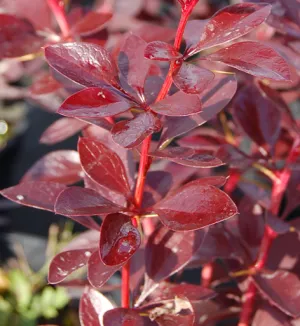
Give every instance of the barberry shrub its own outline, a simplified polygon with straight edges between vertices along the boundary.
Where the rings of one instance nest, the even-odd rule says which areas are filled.
[[[73,240],[50,264],[48,280],[52,284],[63,283],[76,270],[86,265],[89,285],[83,291],[79,311],[81,324],[94,326],[141,325],[217,325],[220,320],[240,325],[293,325],[300,314],[299,252],[299,219],[295,218],[295,211],[299,204],[299,124],[289,105],[299,96],[299,7],[296,0],[287,1],[245,2],[225,7],[206,20],[189,20],[198,0],[178,0],[181,15],[176,32],[150,31],[152,40],[135,33],[128,33],[112,48],[83,38],[99,31],[112,14],[90,13],[72,27],[60,2],[48,0],[63,33],[53,42],[46,42],[44,53],[53,76],[68,95],[57,111],[64,117],[48,128],[42,136],[42,142],[53,144],[81,130],[77,151],[62,150],[49,153],[36,163],[16,186],[1,191],[2,195],[20,204],[50,211],[70,218],[88,229]],[[6,14],[0,34],[6,37],[1,56],[22,56],[39,49],[45,40],[28,23]],[[121,308],[114,306],[100,291],[113,274],[121,270]],[[182,283],[182,272],[190,269],[201,270],[201,284]]]

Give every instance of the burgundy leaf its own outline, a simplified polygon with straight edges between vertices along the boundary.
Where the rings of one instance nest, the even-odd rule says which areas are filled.
[[[48,280],[50,284],[56,284],[62,281],[69,275],[79,268],[84,266],[87,262],[92,253],[96,250],[99,240],[99,232],[94,230],[90,230],[82,233],[78,236],[73,239],[63,250],[63,251],[56,255],[52,260],[49,267]]]
[[[238,38],[248,33],[266,20],[271,10],[271,6],[266,4],[241,3],[226,7],[220,10],[210,19],[208,21],[204,27],[197,44],[194,43],[187,51],[187,55],[192,55],[202,50],[210,48],[215,46],[220,45]]]
[[[187,116],[192,115],[198,113],[202,111],[202,105],[200,100],[198,96],[194,94],[187,94],[180,91],[150,106],[151,109],[157,113],[162,115],[173,116]]]
[[[199,114],[188,117],[167,117],[164,123],[164,127],[162,135],[160,140],[161,144],[162,144],[173,138],[183,134],[203,124],[207,121],[211,119],[225,107],[230,101],[234,95],[236,91],[237,87],[237,81],[233,75],[226,75],[218,74],[213,81],[209,84],[207,89],[201,94],[202,112]]]
[[[215,154],[215,156],[219,158],[220,160],[229,165],[233,168],[244,169],[245,169],[251,166],[255,160],[255,159],[247,155],[236,147],[230,144],[224,144],[220,146]]]
[[[122,208],[103,197],[93,190],[85,188],[79,187],[73,186],[75,187],[70,187],[61,192],[56,201],[55,206],[55,212],[58,214],[68,216],[85,216],[98,215],[110,213],[114,213],[120,211]]]
[[[94,248],[91,248],[82,250],[82,249],[66,251],[60,253],[53,258],[49,267],[48,280],[49,284],[55,284],[59,283],[65,279],[69,275],[78,269],[86,265],[89,259],[92,254],[96,249]]]
[[[87,88],[80,91],[72,95],[64,101],[58,111],[59,114],[69,117],[86,118],[100,118],[113,116],[126,111],[132,106],[132,104],[110,90],[106,88],[101,88],[95,87],[93,88]]]
[[[191,181],[187,184],[185,185],[197,185],[202,184],[211,185],[217,187],[223,187],[226,182],[228,178],[229,177],[219,176],[209,176],[207,177],[203,177],[196,180]]]
[[[118,145],[113,139],[110,131],[106,130],[103,128],[99,128],[95,126],[90,126],[83,130],[83,135],[88,138],[92,138],[101,142],[107,147],[108,147],[112,150],[119,156],[122,161],[127,173],[128,180],[131,188],[134,186],[135,172],[136,168],[136,164],[134,160],[132,152]]]
[[[64,140],[74,135],[87,125],[87,122],[82,121],[71,118],[62,118],[57,120],[53,123],[45,130],[40,139],[40,142],[44,144],[51,145],[55,144]]]
[[[181,90],[186,93],[193,94],[198,94],[203,92],[212,81],[214,78],[214,73],[209,70],[202,68],[198,66],[187,63],[183,63],[178,72],[173,77],[173,81],[177,87]]]
[[[36,208],[50,211],[54,211],[54,206],[57,196],[67,187],[64,185],[59,183],[39,181],[31,181],[29,182],[23,182],[15,186],[5,189],[1,191],[1,195],[13,201],[23,205]]]
[[[94,289],[90,287],[86,287],[81,297],[80,301],[79,310],[79,314],[80,322],[82,326],[104,326],[103,321],[103,315],[108,311],[114,308],[113,304],[102,294]]]
[[[103,318],[104,324],[106,326],[154,326],[158,325],[154,322],[151,322],[149,318],[140,316],[138,312],[132,309],[120,308],[116,308],[111,310],[110,310],[105,313]]]
[[[97,251],[93,253],[88,262],[88,271],[87,276],[90,283],[93,287],[98,288],[99,288],[105,284],[115,272],[117,272],[122,266],[123,265],[111,266],[104,265],[100,258],[98,250]]]
[[[196,19],[198,20],[189,20],[186,25],[186,27],[184,31],[183,37],[185,40],[187,50],[191,48],[200,41],[199,35],[200,37],[203,33],[205,28],[208,21],[209,20],[202,20]]]
[[[280,121],[281,115],[274,103],[260,93],[259,89],[253,85],[249,85],[240,90],[235,99],[233,105],[234,110],[233,113],[235,119],[243,129],[248,136],[260,146],[268,145],[272,148],[275,144],[279,136],[280,130]]]
[[[179,325],[192,326],[194,325],[195,317],[193,313],[187,315],[183,315],[175,314],[177,315],[169,314],[164,314],[155,319],[159,326],[177,326]]]
[[[18,18],[18,17],[5,14],[0,14],[0,58],[11,58],[18,57],[33,53],[39,51],[41,47],[44,43],[44,38],[37,35],[32,25],[28,21]]]
[[[144,301],[147,296],[149,295],[158,287],[159,283],[185,267],[191,259],[194,253],[198,250],[202,243],[206,232],[201,231],[183,232],[174,232],[164,227],[159,227],[151,234],[147,242],[145,250],[146,278],[145,284],[141,295],[136,304],[137,306]]]
[[[37,181],[50,181],[65,184],[71,184],[79,181],[82,177],[81,173],[82,171],[80,163],[79,156],[77,152],[72,150],[58,150],[47,154],[33,165],[26,173],[22,178],[21,182]]]
[[[136,90],[142,99],[143,92],[145,80],[148,74],[150,67],[152,64],[150,61],[144,58],[144,54],[145,48],[147,44],[143,39],[136,35],[130,34],[125,40],[119,54],[118,61],[118,65],[121,72],[126,79],[128,84]]]
[[[158,203],[153,208],[154,212],[158,215],[163,224],[169,228],[176,231],[193,230],[199,229],[222,221],[231,217],[238,213],[236,206],[227,194],[215,187],[210,185],[196,184],[187,184]]]
[[[119,122],[115,124],[111,131],[113,140],[118,144],[126,148],[132,148],[138,145],[148,136],[155,132],[159,131],[161,128],[161,121],[150,112],[145,112],[140,114],[131,120],[126,121],[124,120]]]
[[[170,147],[166,149],[154,152],[149,155],[156,157],[165,158],[178,164],[180,164],[193,167],[202,168],[215,167],[220,166],[224,164],[221,160],[211,155],[211,152],[204,150],[195,150],[191,148],[179,147]]]
[[[38,95],[46,94],[54,92],[62,87],[60,83],[59,83],[53,78],[51,74],[47,73],[45,73],[38,77],[31,86],[29,91],[33,94]]]
[[[71,33],[76,35],[87,36],[96,33],[102,29],[104,24],[111,19],[112,15],[112,14],[108,12],[104,13],[96,12],[92,11],[88,13],[85,16],[77,22],[73,26],[71,30]]]
[[[99,245],[100,255],[101,259],[104,264],[112,266],[119,265],[124,263],[136,252],[139,247],[141,243],[141,237],[139,232],[137,228],[133,226],[131,221],[131,217],[123,214],[111,214],[106,216],[101,226],[100,235],[100,241]]]
[[[151,295],[151,303],[166,300],[171,300],[177,297],[185,297],[190,301],[207,300],[215,297],[216,293],[212,290],[199,285],[183,283],[181,284],[177,284],[165,282],[160,282],[159,286]]]
[[[155,41],[147,44],[144,54],[146,58],[153,60],[164,61],[170,61],[178,59],[182,56],[173,46],[167,43],[159,41]]]
[[[213,61],[220,61],[228,65],[252,75],[262,78],[267,78],[280,81],[290,80],[290,70],[288,65],[284,59],[274,50],[270,47],[260,43],[251,41],[247,41],[243,42],[238,42],[211,54],[205,57],[205,59]]]
[[[269,326],[292,326],[290,319],[287,315],[283,313],[279,310],[265,302],[262,306],[258,308],[254,316],[252,324],[254,326],[268,325]]]
[[[52,45],[45,47],[45,56],[50,66],[66,77],[80,84],[88,87],[99,86],[103,86],[103,81],[113,85],[117,85],[118,75],[117,68],[109,52],[102,47],[95,44],[79,42],[75,43],[69,43]]]
[[[272,305],[274,305],[281,310],[286,314],[291,316],[295,318],[300,316],[300,281],[298,276],[294,274],[287,271],[281,271],[279,270],[274,273],[270,275],[268,274],[257,275],[253,277],[254,280],[259,289]]]
[[[78,143],[78,150],[80,157],[81,163],[84,170],[91,179],[103,186],[127,196],[130,194],[130,189],[125,168],[119,156],[114,152],[100,142],[87,138],[81,138]]]

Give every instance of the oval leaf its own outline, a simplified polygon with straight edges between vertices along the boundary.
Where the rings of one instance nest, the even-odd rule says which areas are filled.
[[[78,143],[78,150],[82,166],[87,175],[96,182],[112,190],[127,196],[130,194],[130,188],[127,177],[126,170],[119,156],[114,152],[100,142],[87,138],[81,138]]]
[[[123,209],[100,195],[94,190],[80,187],[69,187],[60,193],[56,201],[55,206],[55,212],[58,214],[68,216],[85,216],[98,215],[117,212]]]
[[[164,150],[154,152],[149,155],[161,158],[165,158],[178,164],[199,168],[203,168],[214,167],[220,166],[224,164],[220,159],[211,155],[211,152],[204,150],[195,150],[191,148],[179,147],[171,147]]]
[[[99,288],[105,284],[115,272],[117,272],[122,266],[123,265],[111,266],[105,265],[101,260],[99,255],[99,251],[97,249],[97,251],[93,253],[88,262],[88,267],[87,276],[90,283],[93,287],[98,288]]]
[[[157,214],[164,225],[171,229],[176,231],[193,230],[200,229],[227,219],[237,214],[237,209],[234,203],[226,193],[215,187],[210,185],[193,184],[182,187],[158,203],[153,207],[153,211]]]
[[[169,116],[187,116],[192,115],[198,113],[202,111],[202,105],[200,99],[197,95],[193,94],[187,94],[180,91],[150,106],[151,110],[152,110],[159,114]]]
[[[173,81],[177,87],[181,90],[186,93],[193,94],[198,94],[204,91],[214,78],[214,73],[209,70],[187,63],[183,63],[178,72],[173,77]]]
[[[104,220],[101,226],[100,235],[100,245],[99,243],[100,256],[103,263],[110,266],[119,265],[126,262],[137,250],[141,243],[141,239],[140,234],[137,228],[133,226],[131,221],[131,217],[123,214],[109,214]]]
[[[86,326],[104,326],[103,321],[103,317],[104,313],[114,308],[113,304],[102,294],[94,289],[90,287],[86,287],[82,295],[80,300],[79,311],[79,317],[81,325]]]
[[[132,309],[121,308],[118,308],[107,311],[104,315],[103,320],[105,326],[123,326],[127,325],[134,326],[155,326],[158,324],[155,322],[151,322],[149,318],[147,317],[140,316],[140,314],[136,311]]]
[[[97,118],[108,117],[113,116],[126,111],[131,107],[131,103],[126,101],[125,99],[119,96],[108,89],[104,88],[96,88],[90,88],[84,89],[72,95],[64,101],[58,111],[59,114],[69,117],[88,118]]]
[[[211,54],[205,57],[205,59],[213,61],[219,61],[224,63],[237,69],[258,77],[271,79],[281,81],[287,81],[291,79],[289,66],[286,62],[275,50],[270,47],[260,43],[251,41],[246,41],[244,42],[238,42]]]
[[[40,139],[40,142],[44,144],[51,145],[55,144],[64,140],[76,134],[77,133],[86,126],[87,126],[87,122],[85,122],[71,118],[62,118],[57,120],[53,123],[45,130]]]
[[[138,145],[148,136],[161,129],[161,121],[150,112],[145,112],[140,114],[131,120],[125,121],[121,121],[115,124],[111,131],[113,140],[118,144],[126,148],[132,148]]]
[[[33,165],[26,173],[22,178],[21,182],[35,181],[50,181],[65,184],[71,184],[76,182],[81,179],[81,175],[82,169],[80,163],[79,156],[77,152],[72,150],[58,150],[47,154]]]
[[[173,46],[167,43],[160,41],[155,41],[147,44],[144,54],[146,58],[153,60],[164,61],[170,61],[178,59],[182,56]]]
[[[234,75],[228,75],[218,74],[212,82],[208,86],[204,92],[200,96],[202,104],[202,111],[198,114],[188,117],[166,117],[165,119],[163,132],[160,140],[161,144],[165,143],[170,139],[176,137],[185,133],[203,124],[207,121],[211,119],[221,111],[230,101],[234,95],[237,89],[237,83],[236,79]]]
[[[201,34],[201,37],[196,45],[195,43],[188,49],[187,54],[192,55],[202,50],[210,48],[215,46],[220,45],[238,38],[248,33],[266,20],[271,10],[271,6],[267,4],[242,3],[226,7],[218,11],[212,18],[208,20]]]
[[[54,205],[56,200],[58,196],[66,187],[65,185],[59,183],[39,181],[32,181],[28,182],[24,182],[12,187],[4,189],[0,193],[3,196],[9,199],[22,205],[36,208],[50,211],[54,212]]]
[[[69,43],[52,45],[45,47],[45,56],[50,66],[66,77],[82,85],[89,87],[98,86],[102,86],[104,81],[113,85],[117,84],[118,76],[117,68],[109,52],[102,47],[98,45],[90,43],[77,42],[75,43]]]

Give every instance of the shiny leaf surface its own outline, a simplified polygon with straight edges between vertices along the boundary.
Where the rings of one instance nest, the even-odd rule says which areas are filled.
[[[220,222],[237,214],[237,209],[234,203],[226,193],[211,185],[191,184],[182,187],[158,203],[153,208],[154,212],[157,213],[163,224],[169,228],[176,231],[193,230],[198,229]]]
[[[64,101],[58,111],[59,114],[69,117],[88,118],[100,118],[113,116],[126,111],[131,107],[131,103],[125,100],[125,99],[106,88],[100,88],[97,87],[93,88],[87,88],[80,91],[72,95]]]
[[[144,54],[146,58],[153,60],[164,61],[170,61],[178,59],[182,56],[173,46],[167,43],[159,41],[155,41],[147,44]]]
[[[104,82],[114,85],[117,81],[117,69],[109,52],[100,46],[93,44],[77,42],[78,43],[70,43],[51,45],[45,48],[45,56],[50,66],[66,77],[82,85],[89,87],[98,86],[102,86]]]
[[[56,201],[55,206],[55,212],[62,215],[69,216],[85,216],[98,215],[117,212],[122,209],[121,207],[113,203],[100,195],[96,192],[94,190],[80,187],[74,187],[70,187],[61,192]]]
[[[80,157],[81,163],[84,170],[90,178],[101,185],[106,187],[112,190],[120,193],[126,195],[130,194],[130,188],[125,168],[119,156],[114,152],[100,142],[92,139],[86,138],[81,138],[78,143],[78,150]]]
[[[173,77],[173,81],[178,88],[184,92],[190,94],[198,94],[204,91],[214,78],[214,73],[209,70],[187,63],[183,63],[178,72]]]
[[[270,47],[260,43],[251,41],[245,41],[236,43],[224,48],[205,57],[207,60],[220,61],[237,69],[260,78],[266,78],[281,81],[290,80],[290,70],[288,65],[284,59],[274,50]]]
[[[120,308],[116,308],[105,313],[103,318],[104,324],[106,326],[154,326],[158,325],[154,322],[151,322],[149,318],[140,316],[138,312],[137,312],[132,309]]]
[[[65,184],[71,184],[76,182],[80,180],[82,171],[80,163],[79,156],[77,152],[72,150],[57,150],[59,151],[54,151],[47,154],[33,165],[26,173],[22,178],[21,182],[37,181],[47,181],[60,183]]]
[[[139,114],[131,120],[124,120],[119,122],[115,124],[111,131],[113,140],[118,144],[126,148],[132,148],[138,145],[148,136],[155,132],[159,131],[161,127],[161,121],[150,112],[146,112]]]
[[[171,116],[187,116],[192,115],[198,113],[202,111],[202,105],[200,100],[198,96],[194,94],[187,94],[180,91],[156,103],[151,105],[150,108],[157,113],[162,115]]]
[[[131,217],[123,214],[111,214],[106,216],[101,226],[100,235],[100,240],[99,247],[101,260],[102,260],[104,264],[112,266],[121,264],[126,262],[138,249],[141,243],[141,237],[139,232],[137,228],[133,226],[131,221]]]

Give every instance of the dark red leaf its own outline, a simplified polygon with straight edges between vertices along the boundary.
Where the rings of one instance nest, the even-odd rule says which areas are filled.
[[[199,35],[200,37],[203,33],[205,28],[208,21],[209,20],[201,20],[197,19],[199,20],[189,20],[186,25],[183,36],[184,39],[186,44],[186,48],[189,49],[195,46],[200,40]]]
[[[79,156],[77,152],[72,150],[58,150],[47,154],[33,165],[26,173],[22,178],[21,182],[35,181],[50,181],[65,184],[71,184],[79,181],[82,177],[81,173],[82,171],[80,163]]]
[[[62,281],[69,275],[79,268],[84,266],[88,261],[92,254],[96,249],[98,244],[99,238],[99,232],[94,230],[88,231],[82,233],[78,236],[73,239],[63,250],[63,251],[56,255],[52,260],[49,267],[48,280],[50,284],[56,284]]]
[[[248,136],[260,146],[268,145],[272,148],[275,144],[279,136],[280,130],[280,121],[281,115],[274,103],[260,93],[259,89],[253,85],[249,85],[240,90],[235,99],[233,105],[234,110],[233,113],[236,120]]]
[[[85,188],[79,187],[73,186],[75,187],[70,187],[61,192],[56,201],[55,206],[55,212],[58,214],[68,216],[85,216],[98,215],[110,213],[114,213],[120,211],[122,208],[103,197],[93,190]]]
[[[147,276],[143,291],[136,305],[141,304],[145,299],[151,293],[156,289],[159,283],[185,267],[191,259],[194,253],[198,250],[202,243],[206,232],[201,231],[183,232],[174,232],[164,227],[159,227],[151,234],[147,242],[145,250],[145,254],[146,274]]]
[[[193,94],[187,94],[180,91],[156,103],[151,105],[150,108],[157,113],[162,115],[173,116],[184,116],[193,115],[202,111],[202,105],[200,99],[197,95]]]
[[[115,272],[117,272],[122,266],[123,265],[111,266],[104,265],[99,256],[99,252],[97,249],[97,251],[93,253],[88,262],[88,269],[87,276],[90,283],[93,287],[98,288],[99,288],[105,284]]]
[[[253,277],[254,280],[259,289],[272,305],[275,305],[278,309],[282,310],[285,314],[289,315],[295,318],[300,316],[300,281],[298,276],[294,274],[287,271],[281,271],[279,270],[272,274],[267,274],[257,275]]]
[[[266,212],[266,224],[277,234],[284,234],[290,231],[290,226],[287,222],[283,220],[279,217],[274,215],[270,212]]]
[[[186,63],[183,63],[178,72],[173,77],[173,81],[177,87],[181,90],[186,93],[193,94],[198,94],[204,91],[214,78],[214,73],[209,70],[202,68],[198,66]]]
[[[151,322],[149,318],[140,316],[138,312],[137,312],[132,309],[121,308],[118,308],[107,311],[104,315],[103,320],[105,326],[154,326],[158,325],[154,322]]]
[[[13,201],[23,205],[36,208],[50,211],[54,212],[54,206],[57,196],[67,187],[64,185],[59,183],[39,181],[31,181],[29,182],[24,182],[12,187],[5,189],[1,191],[1,195]]]
[[[32,94],[39,95],[45,94],[52,93],[61,88],[61,84],[56,81],[49,73],[45,73],[38,77],[31,86],[30,91]]]
[[[220,146],[215,155],[217,157],[222,161],[227,164],[232,168],[245,169],[251,166],[255,160],[255,159],[247,155],[236,147],[230,144],[225,144]]]
[[[107,12],[103,13],[91,11],[91,12],[87,13],[84,17],[77,22],[73,26],[71,30],[71,33],[76,35],[87,36],[96,33],[102,29],[104,24],[111,19],[112,15],[111,13]]]
[[[75,250],[65,251],[55,256],[51,262],[49,269],[48,280],[49,284],[55,284],[59,283],[65,279],[69,275],[78,269],[86,265],[91,255],[97,248],[91,248],[89,249],[83,249],[85,250],[79,249]]]
[[[186,185],[197,185],[202,184],[211,185],[217,187],[222,187],[226,182],[228,178],[229,177],[219,176],[210,176],[206,177],[203,177],[196,180],[191,181]]]
[[[158,215],[163,224],[169,228],[176,231],[193,230],[199,229],[222,221],[231,217],[238,213],[236,206],[227,194],[215,187],[210,185],[194,184],[187,184],[158,203],[153,208],[154,212]]]
[[[90,287],[86,287],[82,295],[80,300],[79,311],[79,317],[81,325],[90,326],[103,326],[103,317],[104,313],[114,308],[113,304],[102,294],[94,289]]]
[[[201,94],[202,110],[199,114],[188,117],[166,117],[164,124],[163,132],[160,140],[161,144],[162,144],[173,138],[183,134],[203,124],[207,121],[211,119],[225,107],[230,101],[234,95],[236,91],[237,87],[237,81],[233,75],[226,75],[218,74],[213,81],[209,84],[207,89]]]
[[[139,247],[141,243],[141,239],[140,234],[137,228],[133,226],[131,221],[131,217],[123,214],[111,214],[106,216],[101,226],[100,235],[100,240],[99,247],[101,260],[102,260],[104,264],[112,266],[119,265],[125,263],[136,251]]]
[[[164,150],[156,151],[150,154],[152,156],[161,158],[165,158],[178,164],[180,164],[193,167],[202,168],[215,167],[220,166],[224,164],[221,160],[211,155],[211,152],[204,150],[195,150],[191,148],[181,147],[170,147]]]
[[[132,152],[117,144],[113,141],[111,132],[103,128],[99,128],[95,126],[90,126],[82,131],[85,137],[92,138],[101,142],[107,147],[108,147],[112,150],[119,156],[122,161],[127,173],[128,180],[131,188],[134,186],[135,173],[136,169],[136,164],[134,160]]]
[[[271,6],[266,4],[241,3],[226,7],[220,10],[210,19],[208,21],[204,27],[197,44],[194,43],[188,50],[186,54],[190,55],[194,54],[202,50],[210,48],[215,46],[220,45],[238,38],[248,33],[266,20],[271,10]]]
[[[161,121],[150,112],[146,112],[139,114],[131,120],[124,120],[119,122],[115,124],[111,131],[113,140],[118,144],[126,148],[132,148],[138,145],[148,136],[161,129]]]
[[[159,326],[179,326],[177,325],[193,326],[194,324],[195,318],[194,314],[185,315],[181,315],[177,314],[176,315],[170,314],[164,314],[155,319]]]
[[[81,138],[78,143],[78,150],[80,157],[81,163],[84,170],[91,179],[103,186],[127,196],[130,194],[130,189],[125,168],[119,156],[114,152],[100,142],[92,139],[86,138]]]
[[[207,300],[212,298],[216,296],[216,293],[212,290],[199,285],[183,283],[181,284],[177,284],[165,282],[160,282],[159,286],[151,295],[151,303],[166,300],[171,300],[177,297],[185,297],[190,301]]]
[[[220,61],[228,65],[252,75],[262,78],[266,78],[281,81],[286,81],[290,80],[290,70],[288,65],[284,59],[274,50],[270,47],[260,43],[251,41],[246,41],[244,42],[238,42],[211,54],[205,57],[205,59],[213,61]]]
[[[273,326],[292,326],[291,322],[289,317],[276,308],[270,305],[266,302],[264,302],[257,310],[254,316],[252,324],[254,326],[260,326],[264,325]]]
[[[178,59],[182,56],[173,46],[167,43],[159,41],[155,41],[147,44],[144,54],[146,58],[153,60],[164,61],[170,61]]]
[[[80,91],[72,95],[64,101],[58,111],[59,114],[69,117],[88,118],[100,118],[113,116],[126,111],[133,105],[122,97],[118,95],[110,90],[106,88],[100,88],[96,87],[94,88],[87,88]]]
[[[55,144],[64,140],[72,136],[77,133],[83,128],[87,125],[87,122],[82,121],[71,118],[62,118],[57,120],[53,123],[45,130],[40,139],[40,142],[44,144],[51,145]]]
[[[95,44],[78,42],[76,43],[69,43],[52,45],[45,47],[45,56],[50,66],[66,77],[80,84],[88,87],[101,86],[106,82],[113,85],[117,85],[118,75],[117,68],[109,52],[102,47]]]
[[[152,63],[144,57],[144,53],[147,43],[143,39],[136,35],[130,34],[125,40],[119,54],[118,61],[118,65],[121,72],[127,81],[127,83],[137,91],[140,96],[141,101],[143,98],[143,92],[145,80],[148,74],[150,67]]]
[[[20,19],[18,17],[5,14],[0,14],[0,58],[11,58],[18,57],[33,53],[38,52],[44,43],[44,38],[37,35],[32,25],[28,21]]]

